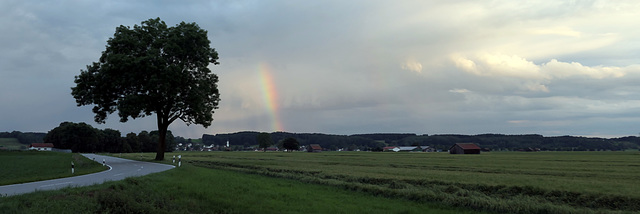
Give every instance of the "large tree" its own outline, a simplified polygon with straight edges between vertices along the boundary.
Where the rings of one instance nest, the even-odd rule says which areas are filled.
[[[165,142],[168,126],[178,118],[188,124],[198,124],[209,127],[213,120],[213,114],[219,103],[219,92],[217,87],[218,77],[207,68],[211,64],[218,64],[218,53],[211,46],[206,32],[195,23],[181,23],[169,28],[160,18],[146,20],[134,27],[122,26],[117,27],[114,36],[107,41],[106,49],[98,61],[91,64],[75,78],[76,87],[72,87],[72,94],[78,105],[94,105],[95,121],[104,124],[108,114],[118,111],[121,123],[129,120],[156,114],[159,133],[159,141],[155,160],[163,160],[166,146]]]
[[[259,148],[262,148],[265,153],[266,151],[266,150],[269,146],[273,145],[273,141],[270,134],[265,132],[261,133],[258,133],[256,136],[256,141],[258,142]]]
[[[139,138],[135,133],[131,132],[126,135],[126,140],[127,142],[130,146],[132,150],[132,152],[141,152],[142,145],[141,144]]]
[[[299,150],[299,142],[294,138],[290,137],[283,140],[283,147],[289,151],[290,152],[294,151]]]
[[[82,152],[87,153],[98,152],[102,152],[103,145],[102,147],[101,137],[102,131],[99,130],[85,123],[64,122],[47,133],[44,139],[44,143],[50,143],[54,144],[54,147],[60,149],[69,149],[73,152]]]

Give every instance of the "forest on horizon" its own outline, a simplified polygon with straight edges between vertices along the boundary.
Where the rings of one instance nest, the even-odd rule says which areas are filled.
[[[616,151],[640,149],[640,137],[632,136],[613,138],[584,137],[574,136],[544,136],[537,134],[509,135],[505,134],[483,134],[473,135],[451,134],[421,135],[410,133],[382,133],[342,135],[315,133],[305,133],[271,132],[270,134],[275,146],[284,139],[291,137],[297,139],[301,146],[312,144],[319,144],[325,150],[335,151],[339,150],[348,151],[382,151],[382,148],[389,146],[416,146],[427,147],[447,151],[454,143],[474,143],[488,151]],[[175,146],[181,145],[185,148],[176,148],[182,150],[190,150],[185,146],[193,143],[191,150],[198,150],[205,146],[226,146],[227,140],[234,150],[247,150],[257,145],[256,136],[261,132],[249,131],[210,135],[204,133],[201,139],[188,139],[178,136],[172,136],[169,140],[171,146],[167,150],[172,151]],[[11,132],[0,132],[0,138],[16,138],[22,144],[43,143],[47,133],[13,131]],[[119,140],[115,135],[108,138],[101,138],[102,145],[116,145],[120,148],[133,146],[142,148],[147,147],[146,151],[153,149],[155,145],[135,145],[126,146],[128,136],[123,136]],[[105,148],[100,150],[108,151],[137,152],[136,149],[111,149]],[[132,137],[130,132],[128,142],[132,142]],[[105,142],[110,140],[118,142]],[[145,144],[136,140],[137,143]]]

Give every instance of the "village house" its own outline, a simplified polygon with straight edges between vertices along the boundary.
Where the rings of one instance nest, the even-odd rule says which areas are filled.
[[[273,151],[271,152],[275,151],[279,151],[280,150],[276,147],[272,147],[274,146],[266,148],[266,151]]]
[[[455,143],[449,150],[450,154],[480,154],[480,152],[481,148],[476,145],[472,143]]]
[[[52,151],[52,150],[54,146],[52,143],[33,143],[29,146],[29,150],[44,151]]]
[[[218,148],[217,147],[216,148],[214,144],[210,144],[209,146],[204,145],[201,149],[201,151],[217,151]]]
[[[437,150],[435,148],[427,146],[426,148],[423,148],[423,151],[426,152],[436,152]]]

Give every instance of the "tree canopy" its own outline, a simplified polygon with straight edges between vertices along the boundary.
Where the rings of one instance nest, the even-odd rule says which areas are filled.
[[[75,152],[93,153],[94,152],[102,152],[101,131],[85,123],[62,122],[59,126],[48,132],[44,139],[44,143],[50,143],[54,144],[54,147],[60,149],[69,149]]]
[[[264,133],[259,133],[256,137],[256,139],[258,143],[259,148],[262,148],[266,153],[266,148],[267,148],[272,145],[273,145],[273,141],[270,134],[268,133],[262,132]]]
[[[299,142],[294,138],[293,138],[290,137],[283,140],[283,147],[289,151],[289,152],[294,151],[299,149]]]
[[[63,122],[57,127],[49,131],[44,138],[44,142],[54,144],[54,148],[61,149],[69,149],[73,152],[83,152],[87,153],[102,152],[118,153],[141,152],[151,152],[155,151],[158,143],[159,131],[141,131],[139,135],[132,133],[127,134],[126,137],[122,137],[120,131],[114,130],[109,128],[102,130],[95,128],[88,124],[84,123]],[[174,142],[174,137],[170,130],[167,133],[167,144],[166,151],[173,151],[177,145]]]
[[[166,133],[169,125],[177,119],[184,121],[187,125],[198,124],[207,127],[212,123],[214,110],[219,106],[218,76],[207,67],[211,64],[218,64],[218,53],[210,45],[206,30],[201,29],[196,23],[188,23],[182,22],[173,27],[169,27],[159,18],[147,20],[133,27],[121,26],[117,27],[114,36],[108,40],[106,48],[98,62],[94,62],[74,78],[76,86],[72,88],[72,94],[78,105],[94,105],[95,121],[104,124],[108,115],[117,111],[121,122],[156,114],[159,135],[156,160],[164,159]]]

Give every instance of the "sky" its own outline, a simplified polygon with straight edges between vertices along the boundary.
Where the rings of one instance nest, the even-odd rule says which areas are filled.
[[[604,137],[640,135],[640,26],[640,1],[460,1],[378,1],[374,0],[280,1],[135,1],[121,0],[99,1],[57,1],[5,0],[0,3],[0,131],[46,132],[66,121],[87,123],[99,129],[112,128],[124,134],[157,129],[155,116],[120,123],[116,112],[103,125],[93,122],[92,106],[78,106],[70,93],[76,76],[88,65],[98,60],[108,40],[119,25],[132,26],[158,16],[170,26],[183,22],[194,22],[207,31],[211,44],[220,54],[219,65],[210,65],[210,69],[219,76],[220,103],[211,126],[188,125],[178,120],[169,127],[173,135],[199,139],[202,135],[248,131],[344,134],[379,133],[454,134],[481,134],[485,133],[593,136]]]

